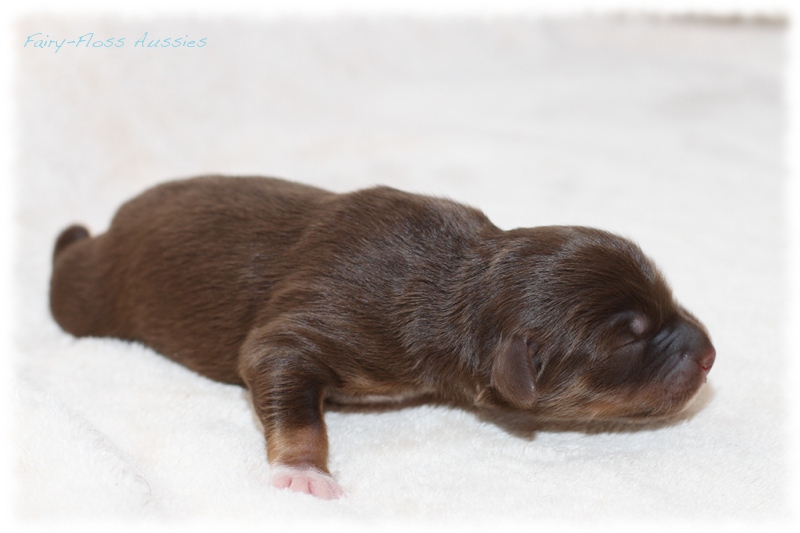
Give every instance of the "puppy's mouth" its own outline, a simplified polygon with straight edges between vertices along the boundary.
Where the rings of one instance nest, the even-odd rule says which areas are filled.
[[[707,371],[704,371],[694,376],[690,383],[685,382],[676,387],[675,384],[662,388],[659,394],[661,397],[661,402],[655,408],[634,414],[631,418],[638,420],[666,420],[678,417],[683,413],[687,411],[703,387],[707,382]]]
[[[636,419],[667,419],[676,417],[685,411],[701,389],[708,381],[708,375],[714,363],[716,356],[716,352],[710,342],[704,342],[703,345],[690,347],[675,357],[675,365],[662,370],[655,378],[651,384],[631,397],[631,405],[635,405],[637,398],[645,406],[650,407],[636,413],[629,418]]]
[[[678,406],[685,407],[696,394],[703,385],[707,383],[711,364],[706,364],[689,358],[682,360],[663,379],[664,386],[661,393],[666,401],[671,404]]]

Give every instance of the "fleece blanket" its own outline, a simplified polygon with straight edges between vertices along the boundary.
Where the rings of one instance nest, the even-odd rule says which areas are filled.
[[[786,516],[782,317],[784,298],[783,166],[785,29],[781,24],[640,18],[338,18],[257,20],[56,18],[43,16],[21,20],[16,29],[15,120],[17,137],[14,288],[14,510],[18,518],[35,523],[53,519],[109,519],[125,523],[207,523],[245,520],[257,523],[379,524],[392,520],[472,525],[501,520],[524,523],[532,529],[553,521],[605,526],[627,519],[662,524],[675,520],[740,520],[767,524]],[[159,181],[212,172],[278,176],[342,192],[377,184],[446,197],[479,207],[501,228],[557,224],[593,225],[632,237],[660,265],[680,301],[707,324],[719,354],[708,383],[687,412],[671,423],[641,428],[586,425],[515,430],[482,414],[438,405],[327,414],[331,469],[348,495],[334,502],[270,488],[264,440],[245,389],[210,381],[137,344],[106,338],[76,339],[60,330],[49,314],[47,299],[52,245],[59,230],[76,221],[102,233],[120,203]]]

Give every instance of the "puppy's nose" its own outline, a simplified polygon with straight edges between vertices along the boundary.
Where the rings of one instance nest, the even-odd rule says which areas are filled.
[[[708,335],[698,326],[688,321],[682,321],[675,329],[676,337],[680,339],[683,356],[699,366],[704,374],[708,374],[715,361],[716,355],[715,349]]]
[[[698,361],[702,369],[706,374],[709,372],[715,361],[716,356],[716,352],[714,346],[710,346],[700,354]]]

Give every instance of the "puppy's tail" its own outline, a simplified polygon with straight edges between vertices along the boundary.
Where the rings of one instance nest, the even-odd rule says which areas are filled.
[[[53,267],[50,285],[50,308],[55,321],[66,331],[76,336],[99,335],[103,332],[100,327],[110,312],[103,300],[103,286],[102,273],[95,260],[98,239],[90,237],[86,228],[79,225],[73,225],[62,231],[56,241],[53,253]]]
[[[76,242],[90,237],[89,231],[83,225],[71,225],[62,231],[56,241],[52,257],[53,263],[65,248]]]

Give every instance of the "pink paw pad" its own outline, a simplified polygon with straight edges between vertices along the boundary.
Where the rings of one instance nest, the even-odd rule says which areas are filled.
[[[270,484],[279,489],[283,489],[287,488],[292,491],[309,494],[322,499],[337,499],[345,493],[335,480],[329,475],[310,467],[306,468],[283,466],[285,465],[277,465],[272,467],[272,472],[270,478]]]

